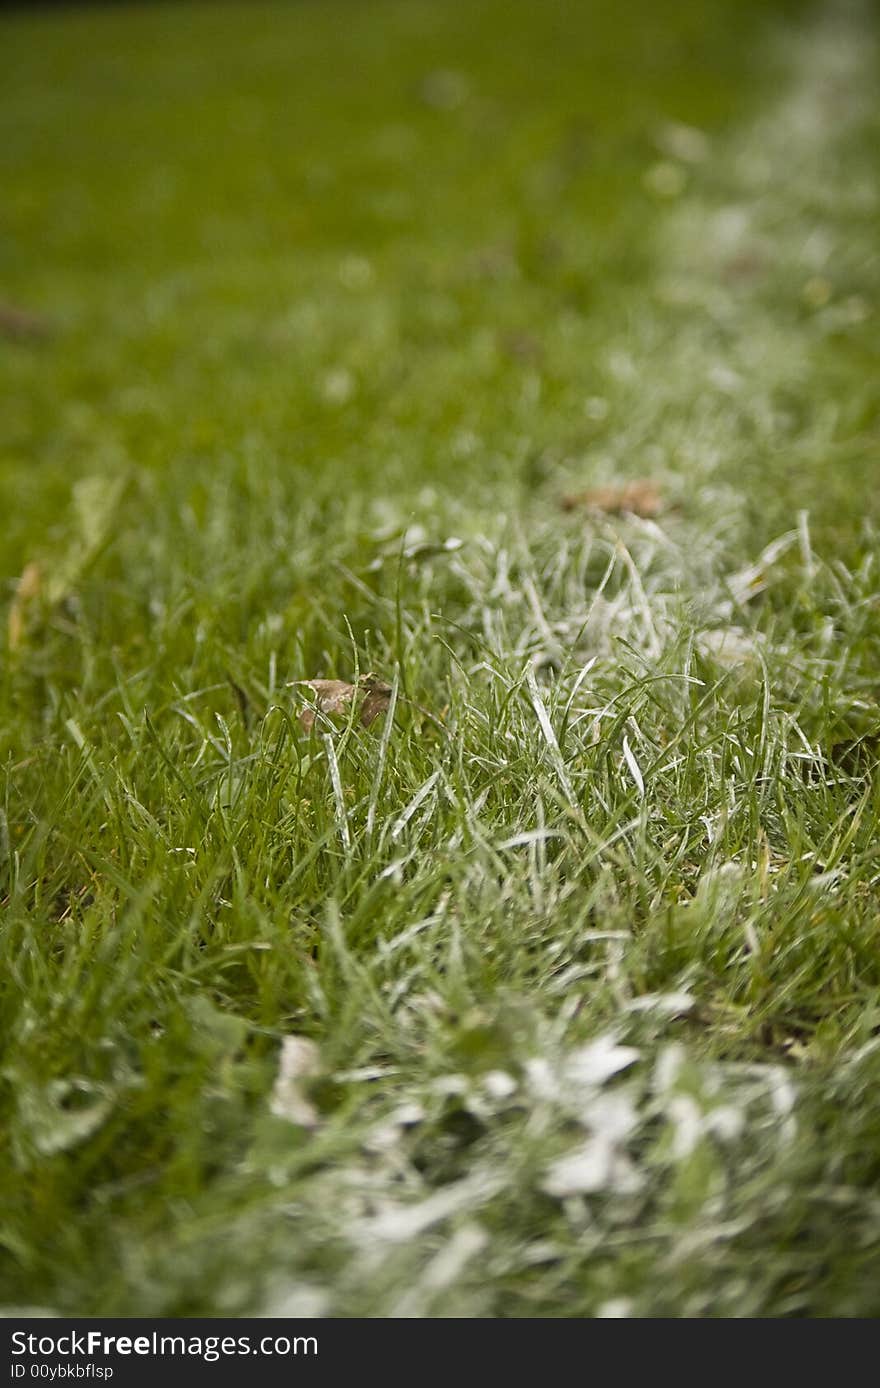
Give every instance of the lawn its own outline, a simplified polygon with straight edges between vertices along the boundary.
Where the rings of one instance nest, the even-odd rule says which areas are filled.
[[[880,1314],[880,555],[880,136],[878,18],[871,5],[752,1],[303,0],[32,9],[0,17],[0,594],[0,1303],[70,1315],[605,1316],[872,1316]],[[316,679],[347,682],[335,702]]]

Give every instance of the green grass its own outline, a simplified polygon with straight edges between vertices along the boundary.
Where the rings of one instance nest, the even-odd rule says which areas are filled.
[[[0,25],[1,299],[44,317],[47,332],[0,339],[0,493],[5,614],[0,681],[0,1017],[0,1301],[72,1314],[845,1316],[880,1314],[880,991],[878,447],[880,443],[877,25],[869,7],[725,1],[328,3],[130,6],[6,15]],[[395,686],[394,718],[301,727],[302,680],[370,673]],[[643,477],[661,485],[666,507],[655,520],[560,509],[564,492]]]

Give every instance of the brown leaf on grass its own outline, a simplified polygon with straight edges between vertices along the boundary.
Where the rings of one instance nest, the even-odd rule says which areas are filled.
[[[56,551],[44,565],[43,593],[47,604],[53,606],[63,601],[71,594],[114,536],[118,510],[128,483],[128,473],[81,477],[72,488],[71,534],[67,545]]]
[[[751,281],[761,276],[767,268],[766,260],[758,250],[745,250],[730,258],[722,267],[722,278],[729,283],[735,283]]]
[[[8,643],[10,651],[18,650],[25,639],[39,606],[44,614],[67,599],[113,537],[118,508],[128,482],[128,473],[114,476],[88,476],[80,479],[73,485],[71,533],[67,544],[59,546],[41,561],[27,564],[20,577],[8,614]]]
[[[24,638],[27,626],[28,610],[41,594],[42,584],[42,573],[39,564],[32,562],[26,565],[19,579],[8,615],[8,645],[11,652],[19,648]]]
[[[543,355],[542,344],[535,336],[525,332],[506,332],[499,337],[499,345],[505,355],[525,363],[537,362],[541,360]]]
[[[359,721],[366,728],[381,714],[387,712],[392,692],[391,687],[379,680],[372,673],[361,677],[356,685],[340,680],[306,680],[294,681],[294,685],[305,686],[313,691],[315,708],[305,707],[300,714],[300,722],[307,731],[314,726],[317,711],[329,716],[333,715],[347,717],[351,702],[357,697],[362,699],[359,712]]]
[[[659,485],[649,480],[642,479],[616,485],[601,487],[564,495],[561,500],[561,505],[564,510],[584,508],[612,515],[631,514],[645,518],[653,518],[664,508]]]
[[[390,686],[378,680],[372,675],[364,676],[361,681],[365,694],[360,713],[360,719],[363,726],[368,727],[380,715],[388,711],[392,690]]]
[[[0,303],[0,336],[15,340],[37,339],[46,336],[49,330],[46,320],[37,315],[7,303]]]

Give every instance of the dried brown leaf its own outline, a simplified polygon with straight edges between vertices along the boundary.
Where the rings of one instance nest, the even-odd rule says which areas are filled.
[[[40,563],[30,562],[22,572],[8,614],[8,643],[10,651],[18,649],[26,637],[39,602],[46,612],[67,598],[113,536],[118,508],[128,482],[128,473],[113,476],[87,476],[76,482],[72,491],[73,512],[70,541],[66,546],[58,547]]]
[[[613,515],[629,513],[644,518],[651,518],[659,514],[664,506],[659,486],[651,480],[642,479],[620,484],[601,487],[564,495],[561,502],[563,510],[573,510],[581,507]]]
[[[508,332],[501,335],[499,344],[504,353],[513,359],[528,363],[538,362],[543,358],[542,343],[534,336],[525,332]]]
[[[729,283],[745,282],[754,280],[762,276],[767,267],[765,257],[756,249],[745,250],[730,258],[722,268],[722,278]]]
[[[314,708],[304,708],[300,714],[300,722],[307,731],[314,727],[316,710],[328,716],[347,716],[352,700],[356,697],[362,697],[359,713],[360,723],[366,728],[380,715],[388,710],[392,691],[390,686],[379,680],[372,673],[361,677],[356,685],[342,680],[300,680],[293,683],[311,689],[315,695]]]
[[[40,597],[42,585],[42,573],[39,564],[32,562],[27,564],[19,579],[14,597],[8,615],[8,643],[10,651],[16,651],[23,641],[27,625],[28,608]]]
[[[11,304],[0,303],[0,336],[10,339],[24,340],[44,337],[48,332],[48,324],[42,317]]]
[[[361,681],[365,694],[359,717],[364,727],[370,726],[374,719],[388,710],[392,691],[390,686],[378,680],[373,675],[367,675]]]
[[[355,686],[347,682],[336,680],[306,680],[294,682],[312,690],[315,696],[315,708],[307,707],[300,712],[300,722],[307,731],[314,726],[316,714],[314,709],[329,715],[345,713],[349,704],[357,691]]]

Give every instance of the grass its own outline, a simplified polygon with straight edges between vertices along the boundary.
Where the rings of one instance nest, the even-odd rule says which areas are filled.
[[[878,833],[878,348],[877,20],[868,7],[673,0],[668,4],[333,3],[142,6],[5,15],[0,263],[4,298],[46,321],[0,341],[0,488],[7,637],[2,656],[0,1296],[5,1305],[93,1315],[848,1316],[880,1313]],[[354,679],[370,671],[394,687],[393,718],[300,721],[306,678]],[[656,519],[561,510],[564,492],[644,477],[660,485],[666,506]]]

